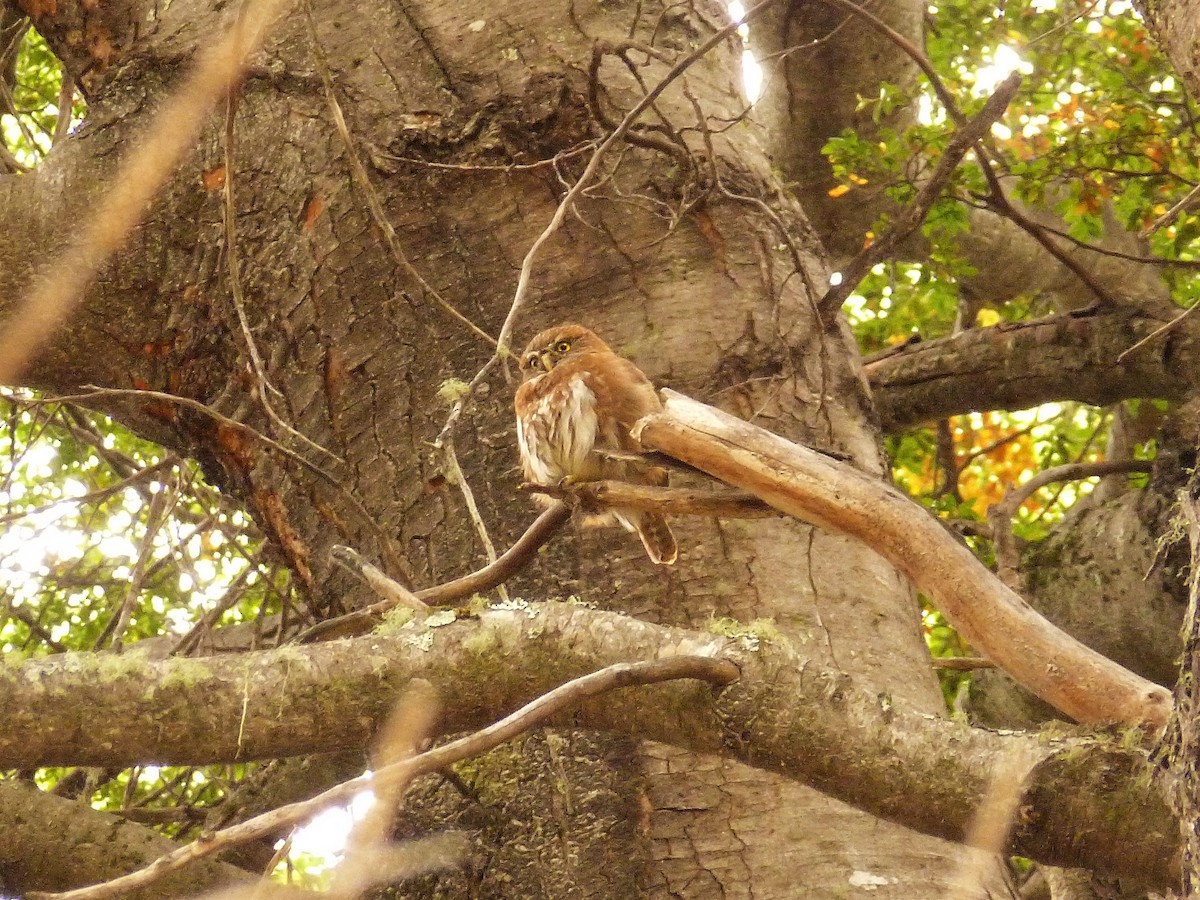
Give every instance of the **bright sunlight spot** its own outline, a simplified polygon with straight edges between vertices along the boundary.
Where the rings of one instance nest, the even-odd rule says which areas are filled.
[[[356,822],[363,817],[374,801],[374,794],[370,791],[362,791],[347,805],[327,809],[317,815],[305,825],[296,830],[292,838],[291,855],[305,855],[311,865],[309,870],[313,875],[329,871],[339,862],[351,830]],[[282,840],[276,846],[282,846]]]
[[[763,80],[763,71],[750,49],[746,45],[749,33],[749,26],[744,24],[737,30],[744,46],[742,60],[743,92],[750,103],[756,102],[761,95]],[[745,15],[745,5],[739,0],[732,0],[727,7],[731,20],[739,23]]]
[[[1033,70],[1032,65],[1026,61],[1012,48],[1006,45],[1000,45],[991,55],[991,62],[974,72],[974,82],[973,93],[977,96],[991,94],[1000,83],[1016,70],[1028,76]]]

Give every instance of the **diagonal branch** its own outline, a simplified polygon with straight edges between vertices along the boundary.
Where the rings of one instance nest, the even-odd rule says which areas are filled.
[[[1014,73],[1001,83],[976,116],[957,130],[933,171],[912,202],[899,215],[891,228],[859,253],[842,271],[842,279],[827,291],[818,304],[822,317],[828,319],[833,316],[874,265],[890,256],[897,245],[901,243],[920,226],[967,152],[987,135],[991,127],[1005,111],[1022,82],[1018,73]]]
[[[640,420],[633,433],[647,446],[670,454],[730,484],[753,492],[778,509],[824,528],[855,537],[879,553],[930,597],[952,625],[982,653],[1039,697],[1082,723],[1113,723],[1154,728],[1162,727],[1171,708],[1171,693],[1092,650],[1045,619],[1002,582],[922,508],[885,483],[855,469],[675,392],[663,391],[666,411]]]

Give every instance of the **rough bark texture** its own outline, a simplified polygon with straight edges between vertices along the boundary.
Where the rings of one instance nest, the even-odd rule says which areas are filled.
[[[1188,322],[1116,363],[1119,355],[1169,320],[1138,313],[1111,312],[1085,316],[1063,315],[1037,321],[964,331],[946,338],[915,344],[865,366],[885,430],[892,431],[966,412],[999,409],[1018,410],[1053,401],[1074,400],[1102,406],[1131,398],[1183,399],[1194,385],[1196,333]]]
[[[179,845],[149,828],[129,823],[66,799],[47,795],[31,784],[9,779],[0,782],[0,832],[5,836],[0,843],[0,888],[6,897],[34,890],[55,891],[106,880],[147,865]],[[206,862],[179,872],[150,888],[128,894],[130,900],[164,900],[251,879],[249,874],[226,864]]]
[[[360,604],[368,595],[329,565],[328,547],[345,542],[422,586],[477,566],[481,551],[456,489],[441,490],[441,461],[428,450],[445,417],[435,392],[446,378],[470,378],[491,350],[446,315],[383,246],[326,102],[303,13],[285,19],[242,83],[236,117],[237,247],[223,247],[222,198],[200,178],[224,165],[220,115],[130,243],[29,373],[30,384],[62,392],[86,383],[175,391],[267,431],[229,289],[228,259],[239,259],[247,314],[282,416],[345,461],[315,460],[332,469],[344,491],[191,412],[151,403],[108,406],[146,434],[200,459],[211,479],[245,500],[317,610]],[[334,3],[313,10],[351,135],[407,258],[451,305],[494,334],[506,312],[517,265],[554,210],[562,188],[552,165],[503,173],[485,167],[545,160],[597,134],[585,103],[593,46],[635,36],[676,60],[725,21],[720,7],[627,4],[581,7]],[[845,330],[816,330],[804,282],[824,283],[825,269],[799,210],[782,202],[755,125],[713,133],[712,171],[677,154],[625,147],[543,255],[518,337],[565,318],[585,321],[659,380],[757,418],[772,430],[849,454],[870,472],[882,473],[866,395]],[[684,561],[669,573],[644,566],[639,548],[618,531],[579,534],[557,543],[513,589],[533,596],[577,594],[659,622],[705,622],[711,615],[771,616],[789,636],[832,651],[839,664],[933,712],[940,705],[905,584],[868,551],[791,522],[689,524],[679,529]],[[656,860],[618,885],[599,869],[534,867],[544,895],[624,896],[627,884],[646,883],[650,892],[741,893],[787,897],[796,885],[786,854],[805,842],[840,886],[859,868],[886,869],[896,897],[938,890],[927,863],[901,870],[913,838],[831,805],[809,791],[756,772],[651,749],[642,776],[615,781],[663,805],[636,836],[606,835],[606,851],[621,861]],[[113,164],[202,37],[233,17],[223,4],[176,0],[141,35],[127,65],[95,85],[87,125],[33,177],[0,183],[0,213],[13,240],[0,249],[0,297],[19,297],[31,265],[55,247],[61,223],[83,216]],[[530,515],[516,496],[508,386],[493,376],[458,428],[457,453],[497,544],[510,542]],[[736,42],[699,61],[687,75],[688,90],[717,126],[742,112]],[[600,65],[601,107],[618,118],[640,92],[614,55]],[[793,256],[758,206],[714,192],[693,204],[715,173],[738,196],[767,198],[796,241]],[[554,819],[569,855],[592,859],[593,817]],[[697,125],[696,108],[675,88],[656,107],[675,128]],[[598,767],[630,756],[627,746],[587,740]],[[495,866],[480,893],[502,894],[504,867]],[[491,839],[496,847],[519,840],[508,817]],[[652,84],[667,68],[653,59],[642,74]],[[359,496],[375,528],[346,499]]]
[[[444,626],[408,623],[377,635],[307,647],[243,654],[239,659],[131,661],[118,671],[85,653],[27,663],[9,675],[6,686],[17,728],[32,738],[29,747],[11,739],[0,750],[0,765],[37,765],[69,755],[91,763],[116,765],[145,757],[184,762],[241,759],[361,745],[387,713],[393,696],[413,678],[424,678],[446,698],[444,728],[471,729],[569,679],[621,661],[683,655],[726,658],[738,665],[741,678],[723,688],[684,680],[589,698],[554,721],[666,741],[692,771],[692,752],[713,753],[806,782],[893,821],[936,835],[961,840],[998,767],[1026,760],[1022,814],[1012,835],[1013,851],[1059,865],[1086,865],[1166,884],[1175,867],[1176,825],[1151,781],[1146,754],[1110,739],[993,733],[937,717],[819,662],[820,648],[793,644],[768,628],[733,639],[658,626],[572,604],[549,604],[491,611]],[[497,790],[500,808],[523,808],[515,794],[530,774],[509,773],[498,785],[489,777],[469,775],[481,794]],[[534,771],[559,771],[554,738],[534,739]],[[86,709],[101,723],[90,738],[63,746]],[[31,726],[26,722],[50,695],[74,697]],[[152,728],[136,729],[136,699],[159,712]],[[550,792],[557,806],[576,796],[564,780]],[[741,810],[752,833],[764,827],[758,810]],[[715,831],[684,835],[686,843],[717,840]],[[471,761],[463,767],[469,773],[498,763]],[[584,809],[584,819],[595,828],[596,810]],[[612,780],[601,776],[601,794]]]
[[[198,458],[211,478],[250,508],[316,609],[330,612],[374,598],[328,563],[329,546],[344,542],[421,587],[477,567],[483,554],[460,497],[430,446],[446,417],[436,389],[446,378],[470,379],[492,350],[444,313],[385,247],[347,153],[361,157],[407,258],[447,301],[493,335],[505,316],[520,260],[561,199],[564,184],[552,165],[499,171],[492,167],[543,162],[603,132],[588,109],[588,74],[596,42],[644,41],[668,56],[642,69],[649,84],[725,21],[717,4],[359,3],[337,0],[314,8],[316,27],[353,140],[349,151],[334,126],[302,10],[288,17],[243,80],[235,121],[238,246],[224,247],[222,197],[200,178],[224,165],[220,114],[128,245],[28,374],[30,385],[69,393],[82,384],[171,390],[269,432],[229,289],[228,260],[239,260],[248,317],[282,416],[342,459],[315,458],[340,480],[339,488],[192,412],[149,402],[106,405],[142,432]],[[576,532],[555,543],[511,589],[532,597],[576,595],[656,623],[702,626],[714,616],[764,617],[817,664],[844,671],[887,702],[855,703],[876,742],[827,758],[837,727],[797,744],[800,731],[749,699],[730,714],[745,732],[690,745],[656,705],[610,709],[683,746],[635,748],[625,738],[548,732],[478,763],[467,801],[430,780],[412,806],[413,823],[464,823],[478,839],[472,869],[419,891],[484,896],[796,896],[839,896],[870,883],[873,897],[938,897],[958,864],[947,846],[838,805],[795,783],[698,752],[714,750],[780,771],[800,745],[815,784],[875,796],[876,813],[954,838],[980,793],[987,760],[963,749],[991,739],[930,718],[941,710],[906,584],[865,548],[790,521],[681,523],[682,562],[670,571],[647,566],[637,543],[619,532]],[[741,112],[736,41],[696,63],[686,87],[714,126],[712,156],[694,131],[672,151],[624,146],[540,259],[517,340],[552,322],[583,320],[659,381],[747,416],[788,437],[846,454],[867,472],[883,475],[868,393],[845,330],[817,328],[807,285],[825,285],[828,267],[800,209],[781,197],[771,157],[801,133],[791,182],[820,148],[825,98],[836,97],[834,127],[846,124],[856,90],[912,77],[895,48],[849,24],[834,36],[857,42],[854,56],[820,44],[776,85],[794,107],[725,129]],[[32,177],[0,180],[0,310],[8,312],[40,261],[50,267],[66,223],[78,221],[196,47],[237,14],[223,2],[175,0],[132,33],[133,6],[58,3],[38,24],[92,94],[88,122]],[[328,662],[301,697],[282,693],[309,650],[259,671],[250,657],[226,688],[235,705],[214,721],[215,694],[173,701],[155,711],[164,730],[126,727],[121,737],[172,735],[172,715],[209,723],[208,731],[180,739],[196,753],[266,755],[360,748],[400,682],[362,668],[373,656],[322,647]],[[1083,805],[1106,787],[1126,788],[1135,765],[1124,755],[1110,768],[1052,767],[1015,847],[1065,864],[1124,865],[1165,883],[1172,841],[1141,842],[1158,813],[1127,814],[1125,805],[1091,828],[1088,811],[1058,804],[1064,792]],[[497,545],[512,541],[531,514],[515,493],[509,385],[494,373],[457,429],[457,454]],[[941,743],[911,751],[924,768],[892,771],[882,786],[858,780],[911,736],[890,712],[892,695],[937,727]],[[459,670],[445,680],[462,728],[496,713],[481,697],[502,684],[489,671],[476,682]],[[613,53],[599,66],[601,110],[618,119],[642,94]],[[823,239],[856,242],[866,210],[824,209],[818,199]],[[246,690],[262,691],[262,728],[277,730],[252,750],[237,733]],[[496,667],[515,648],[531,675],[549,679],[531,643],[474,645]],[[656,109],[675,129],[700,125],[693,102],[676,87]],[[207,663],[187,662],[157,684],[168,691],[204,681]],[[910,401],[904,422],[942,413],[958,392],[942,387],[943,400]],[[900,3],[886,11],[910,35],[919,30],[921,3]],[[799,40],[806,4],[773,23],[783,43]],[[819,684],[822,703],[843,704],[839,678],[826,672]],[[732,194],[768,201],[778,218],[712,187],[715,175]],[[980,763],[959,782],[944,775],[953,759]],[[844,16],[813,19],[809,37],[824,37]],[[13,707],[32,735],[56,726]],[[53,738],[97,726],[94,708]],[[831,91],[829,58],[854,71]],[[124,679],[128,658],[90,668]],[[583,154],[560,162],[568,181],[582,170]],[[1169,360],[1157,357],[1146,378],[1169,378]],[[913,809],[933,789],[963,793]],[[798,694],[780,690],[768,699],[789,711]],[[636,623],[619,624],[636,656]],[[589,707],[584,724],[616,724]],[[436,666],[436,656],[411,647],[413,659]],[[781,220],[796,243],[782,250]],[[1086,774],[1097,794],[1077,790]]]

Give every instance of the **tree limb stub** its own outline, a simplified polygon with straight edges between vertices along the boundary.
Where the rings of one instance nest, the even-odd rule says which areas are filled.
[[[987,791],[990,771],[1016,751],[1035,761],[1010,851],[1056,865],[1090,867],[1166,886],[1177,873],[1178,827],[1153,786],[1144,753],[1105,741],[988,732],[912,711],[859,688],[844,674],[819,667],[782,639],[730,639],[655,625],[573,604],[548,603],[493,610],[439,627],[413,621],[387,635],[248,653],[235,658],[148,660],[133,651],[117,657],[69,653],[0,670],[0,768],[63,763],[124,766],[151,759],[164,763],[209,763],[366,746],[402,688],[413,678],[426,678],[447,698],[443,727],[447,733],[474,729],[572,679],[618,662],[695,655],[729,659],[742,671],[738,681],[722,689],[695,682],[672,682],[587,700],[552,721],[602,729],[732,758],[797,779],[880,817],[953,840],[963,840],[972,812]]]
[[[882,555],[933,601],[955,628],[984,655],[1041,698],[1077,721],[1161,728],[1171,708],[1171,693],[1090,649],[1043,618],[941,527],[932,516],[892,487],[843,464],[685,396],[664,389],[665,412],[646,417],[633,430],[646,446],[673,455],[736,487],[749,490],[782,511],[824,528],[855,537]]]

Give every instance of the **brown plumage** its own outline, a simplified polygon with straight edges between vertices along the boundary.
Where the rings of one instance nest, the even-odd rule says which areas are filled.
[[[662,486],[667,484],[667,470],[644,464],[629,455],[637,451],[630,437],[630,428],[643,416],[661,410],[661,403],[652,384],[636,365],[613,352],[595,333],[577,324],[564,324],[541,332],[530,341],[519,363],[525,379],[516,392],[515,405],[518,441],[524,475],[527,482],[552,485],[568,478],[578,481],[611,480]],[[674,564],[678,554],[675,538],[662,514],[632,509],[611,510],[611,515],[629,530],[636,530],[651,560],[659,564]]]

